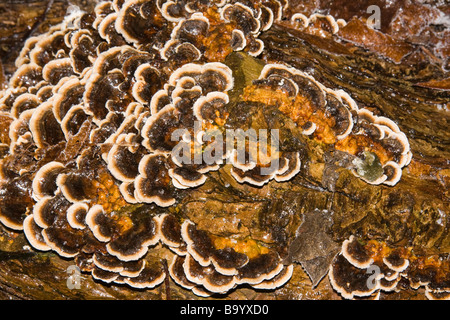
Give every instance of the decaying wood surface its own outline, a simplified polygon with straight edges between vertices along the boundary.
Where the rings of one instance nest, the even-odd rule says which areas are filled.
[[[393,37],[394,47],[387,48],[385,38],[380,39],[380,34],[393,34],[392,27],[395,11],[388,11],[379,34],[366,34],[373,42],[361,43],[358,34],[361,30],[361,19],[352,19],[353,15],[367,16],[362,8],[345,11],[336,0],[330,7],[331,12],[352,21],[333,38],[323,38],[287,28],[281,23],[260,36],[267,47],[262,59],[283,61],[309,73],[330,88],[341,88],[349,92],[360,105],[395,120],[410,140],[413,157],[411,164],[403,170],[402,180],[394,187],[368,185],[344,170],[334,171],[333,161],[339,161],[338,155],[329,155],[329,161],[311,160],[307,174],[288,183],[255,188],[233,182],[225,169],[214,174],[210,182],[185,197],[180,206],[196,213],[189,216],[198,217],[197,224],[206,223],[201,217],[208,210],[200,199],[207,197],[220,201],[227,197],[224,211],[233,209],[231,203],[254,203],[248,215],[258,215],[259,223],[283,229],[283,215],[299,221],[308,222],[315,231],[312,240],[321,241],[326,237],[339,244],[351,235],[378,237],[398,246],[411,245],[427,253],[450,254],[450,208],[449,204],[450,164],[450,134],[449,130],[450,96],[449,74],[445,70],[448,64],[448,52],[438,54],[427,46],[426,37],[418,37],[405,43]],[[0,226],[0,299],[166,299],[168,290],[165,283],[154,290],[138,290],[119,285],[107,285],[94,281],[90,275],[81,274],[80,289],[70,289],[68,268],[74,263],[51,253],[41,253],[28,250],[29,245],[22,234],[8,230]],[[32,33],[38,33],[61,20],[69,5],[64,1],[21,0],[0,3],[0,55],[3,65],[0,69],[0,79],[3,84],[14,69],[14,60],[27,37]],[[238,288],[225,297],[217,296],[212,298],[231,299],[340,299],[339,295],[333,291],[326,276],[314,288],[310,278],[300,265],[296,264],[292,280],[282,288],[269,292]],[[381,295],[387,299],[424,299],[420,290],[407,290]],[[189,291],[184,290],[169,280],[170,299],[199,299]],[[316,149],[298,137],[289,136],[289,126],[285,124],[285,133],[293,142],[307,145],[307,157],[313,160]],[[265,123],[269,129],[280,126],[263,115],[247,114],[241,116],[257,119]],[[213,194],[227,183],[232,183],[234,194]],[[300,1],[294,9],[312,13],[313,7]],[[311,214],[316,211],[333,213],[330,217],[311,219]],[[91,0],[71,1],[85,10],[92,6]],[[316,222],[327,218],[331,222],[328,229],[321,229]],[[395,7],[406,6],[413,15],[414,11],[409,1],[399,1]],[[296,244],[295,239],[286,238],[286,251]],[[309,259],[297,255],[291,259]],[[413,31],[401,29],[404,34]],[[324,253],[312,252],[312,256]]]

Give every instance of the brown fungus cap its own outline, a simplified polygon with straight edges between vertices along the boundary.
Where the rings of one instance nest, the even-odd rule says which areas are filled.
[[[62,228],[55,226],[50,226],[42,231],[42,233],[46,243],[55,251],[61,256],[67,258],[72,258],[79,254],[82,244],[82,234],[74,232],[69,228]]]
[[[184,242],[182,238],[181,230],[181,226],[177,218],[172,215],[168,214],[164,214],[159,217],[160,235],[161,241],[165,244],[171,247],[177,247],[181,246]]]
[[[203,184],[206,180],[206,176],[197,171],[190,169],[187,167],[177,167],[177,168],[169,170],[169,174],[172,178],[172,182],[176,182],[182,188],[186,187],[190,188],[193,187],[197,187]]]
[[[187,250],[189,253],[200,265],[205,267],[210,265],[221,274],[228,275],[234,275],[238,273],[237,269],[241,268],[248,262],[248,258],[245,254],[237,252],[232,247],[226,247],[222,249],[217,249],[212,240],[206,231],[198,230],[194,224],[188,220],[186,220],[181,227],[182,236],[187,245]]]
[[[113,227],[113,223],[112,219],[105,214],[104,210],[101,205],[95,205],[89,209],[85,218],[86,223],[89,228],[97,240],[104,242],[110,242],[113,231],[112,229]]]
[[[85,88],[83,82],[76,77],[72,77],[64,83],[59,89],[55,96],[53,108],[53,112],[57,120],[61,122],[74,106],[81,104]]]
[[[41,102],[39,98],[36,95],[28,93],[24,93],[15,99],[11,109],[11,113],[14,118],[19,118],[22,113],[26,110],[35,109]]]
[[[35,109],[29,123],[30,131],[33,135],[33,139],[37,147],[42,148],[48,145],[55,145],[65,140],[64,134],[62,130],[60,125],[54,115],[53,111],[53,107],[51,102],[43,102],[39,107]]]
[[[188,280],[186,275],[185,272],[184,267],[185,257],[183,256],[175,255],[169,267],[169,272],[171,277],[175,282],[176,283],[184,288],[191,290],[196,286],[196,284]]]
[[[407,269],[409,265],[409,261],[407,258],[403,257],[403,253],[402,250],[393,250],[390,254],[383,258],[383,261],[390,269],[400,273],[401,272],[402,272]]]
[[[175,201],[173,194],[173,188],[170,183],[169,168],[167,167],[168,163],[168,157],[163,154],[150,154],[143,157],[139,164],[139,174],[135,181],[135,198],[141,202],[150,203],[155,203],[160,206],[171,206]]]
[[[64,195],[66,199],[73,203],[83,201],[90,199],[93,195],[93,188],[92,181],[88,175],[84,173],[78,172],[69,172],[58,175],[56,182],[61,191]]]
[[[253,288],[258,289],[263,289],[270,290],[275,289],[282,286],[291,279],[293,273],[294,265],[290,265],[288,266],[284,266],[281,272],[279,273],[274,277],[269,280],[265,280],[257,284],[252,285]]]
[[[153,288],[157,286],[163,282],[166,276],[166,274],[163,269],[162,265],[154,264],[151,265],[147,263],[143,269],[138,276],[134,277],[129,277],[125,278],[124,282],[130,286],[136,288],[140,289],[147,288]]]
[[[134,275],[138,275],[143,269],[145,265],[144,260],[139,260],[138,263],[130,262],[124,262],[113,256],[105,253],[96,252],[93,256],[93,262],[95,266],[106,271],[122,274],[123,273],[129,275],[127,276]],[[136,272],[132,272],[133,269]]]
[[[29,175],[23,175],[13,179],[7,184],[2,184],[1,189],[3,197],[0,200],[0,220],[2,224],[14,230],[23,230],[23,222],[26,216],[32,209],[32,195],[31,197],[32,184]]]
[[[174,112],[175,108],[171,105],[167,105],[156,114],[151,116],[146,122],[143,128],[142,134],[144,138],[144,145],[150,152],[170,152],[175,147],[177,142],[170,139],[173,131],[183,128],[178,118]]]
[[[292,274],[292,267],[284,268],[278,255],[275,251],[269,251],[257,255],[251,254],[250,256],[243,252],[236,251],[231,241],[230,246],[221,244],[224,241],[228,243],[225,239],[215,238],[206,231],[198,230],[192,222],[186,220],[181,227],[183,240],[187,243],[187,254],[183,264],[188,282],[186,283],[183,278],[178,276],[179,281],[187,285],[194,283],[202,286],[209,291],[214,292],[225,292],[240,284],[248,284],[255,285],[260,284],[263,289],[275,288],[288,281]],[[174,261],[179,265],[180,261]]]
[[[65,167],[62,163],[58,162],[52,161],[43,166],[37,171],[33,180],[32,189],[33,187],[33,198],[38,200],[45,196],[54,196],[56,192],[58,187],[56,183],[57,176],[62,172]]]
[[[103,269],[96,267],[92,270],[91,274],[94,279],[100,280],[106,283],[110,283],[116,281],[118,278],[119,276],[120,275],[114,272],[107,271]]]
[[[87,125],[91,123],[90,117],[84,112],[83,106],[77,105],[78,106],[71,107],[70,111],[65,115],[61,122],[61,128],[64,134],[66,141],[70,141],[70,139],[82,133],[83,127],[86,128]]]
[[[237,281],[240,284],[245,283],[254,284],[258,284],[263,281],[270,280],[283,271],[284,267],[278,254],[274,251],[269,251],[271,252],[261,254],[253,258],[249,259],[248,263],[238,270]]]
[[[74,72],[72,67],[72,63],[70,58],[60,58],[62,59],[53,60],[46,64],[42,70],[43,79],[49,83],[55,85],[61,80],[66,77],[70,77]]]
[[[358,239],[353,236],[351,236],[349,240],[345,240],[342,246],[341,254],[353,265],[358,268],[366,268],[372,264],[373,260],[371,256],[371,252],[366,249],[363,245],[358,242]]]
[[[145,104],[150,102],[158,89],[162,87],[161,80],[161,76],[159,70],[147,63],[143,63],[136,68],[134,75],[136,81],[132,89],[133,97],[139,102]]]
[[[123,261],[134,261],[139,259],[147,253],[148,247],[156,244],[160,240],[159,231],[158,220],[151,217],[147,217],[142,219],[139,223],[134,225],[119,236],[117,236],[108,243],[106,247],[108,253]]]
[[[66,217],[67,221],[72,228],[77,229],[83,229],[87,226],[86,223],[86,216],[89,210],[89,205],[83,202],[78,202],[73,204],[67,209],[67,215]]]
[[[191,255],[187,255],[183,264],[184,273],[185,273],[187,280],[205,288],[207,291],[215,293],[224,293],[230,290],[235,287],[236,281],[234,277],[230,276],[224,275],[216,271],[213,267],[209,266],[205,267],[198,263]]]
[[[116,20],[115,25],[117,32],[122,35],[127,42],[135,43],[151,41],[152,37],[158,34],[158,31],[166,27],[167,23],[162,17],[159,9],[157,8],[156,1],[138,0],[132,0],[124,3],[120,10]]]
[[[132,145],[132,141],[129,140],[136,136],[132,135],[122,134],[117,137],[117,139],[113,146],[110,150],[108,154],[107,160],[108,164],[108,168],[113,176],[117,179],[123,182],[133,182],[139,173],[138,171],[139,163],[143,156],[141,150],[135,150],[129,145]]]
[[[23,223],[24,233],[28,241],[29,241],[33,248],[35,248],[38,250],[43,251],[47,251],[51,250],[51,247],[47,245],[47,244],[42,234],[42,228],[40,227],[35,223],[33,215],[28,215],[25,219]]]
[[[10,80],[10,87],[23,87],[28,88],[34,86],[42,80],[42,67],[34,63],[30,63],[21,66],[15,73]]]

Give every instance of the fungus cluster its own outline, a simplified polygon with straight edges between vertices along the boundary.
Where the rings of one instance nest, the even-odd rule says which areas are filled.
[[[169,274],[176,283],[200,295],[224,293],[243,283],[259,289],[278,288],[290,279],[294,266],[285,266],[276,247],[250,238],[230,237],[199,229],[188,217],[171,213],[167,208],[176,204],[182,190],[200,187],[205,183],[208,173],[230,163],[230,172],[236,181],[259,187],[272,181],[285,182],[300,173],[302,150],[282,151],[259,139],[256,145],[246,143],[240,150],[234,140],[222,154],[216,154],[226,143],[226,131],[230,126],[229,92],[235,87],[233,71],[222,62],[231,51],[244,51],[258,57],[265,45],[257,36],[283,17],[287,1],[211,1],[113,0],[99,3],[92,13],[81,13],[50,29],[47,33],[28,39],[16,63],[17,70],[10,80],[8,88],[0,93],[0,194],[0,220],[8,229],[23,230],[30,244],[38,250],[55,252],[64,257],[74,259],[82,270],[105,282],[123,283],[138,288],[153,288],[167,277],[160,257],[170,257]],[[355,156],[355,174],[372,184],[394,184],[400,179],[401,168],[409,162],[411,155],[407,138],[392,121],[358,108],[349,95],[342,91],[327,88],[305,73],[282,64],[266,64],[258,79],[243,89],[242,102],[275,105],[295,122],[303,134]],[[181,151],[191,151],[186,158]]]
[[[290,18],[290,22],[295,28],[324,37],[328,34],[335,34],[339,32],[339,27],[343,27],[348,23],[342,19],[336,19],[331,15],[326,15],[315,13],[308,17],[302,13],[294,13]]]
[[[352,235],[348,240],[344,241],[340,252],[335,258],[330,267],[329,274],[330,282],[335,290],[347,299],[370,296],[375,293],[397,291],[401,287],[407,285],[414,289],[425,287],[425,295],[430,299],[448,299],[450,292],[450,280],[446,271],[450,265],[448,258],[436,256],[430,257],[416,255],[410,248],[390,248],[386,243],[373,240],[366,242],[361,241]]]
[[[228,239],[211,235],[206,231],[197,229],[194,223],[186,219],[179,230],[183,242],[175,242],[174,248],[183,253],[175,257],[170,268],[170,272],[175,282],[184,287],[193,290],[201,295],[209,292],[216,293],[226,292],[241,284],[248,284],[255,288],[264,289],[273,289],[281,286],[291,278],[294,265],[284,266],[277,252],[266,247],[260,247],[256,242],[245,239]]]

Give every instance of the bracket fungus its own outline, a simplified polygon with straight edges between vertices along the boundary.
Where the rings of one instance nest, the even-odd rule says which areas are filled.
[[[329,36],[337,33],[346,22],[328,15],[290,14],[288,0],[241,1],[116,0],[99,2],[93,12],[79,14],[27,41],[16,63],[17,70],[10,80],[8,88],[0,92],[0,222],[11,230],[22,230],[33,249],[53,252],[73,260],[96,280],[139,288],[154,288],[169,277],[178,285],[199,295],[224,294],[241,285],[266,290],[276,289],[289,282],[294,272],[294,264],[286,262],[288,239],[284,234],[295,229],[292,225],[272,226],[266,213],[249,217],[239,211],[244,205],[233,207],[233,217],[223,209],[234,204],[226,199],[242,191],[226,191],[215,199],[206,199],[207,214],[203,217],[186,210],[196,199],[183,202],[186,197],[214,189],[229,190],[235,187],[270,194],[269,187],[282,188],[306,175],[311,162],[308,152],[315,147],[321,160],[335,151],[351,160],[339,169],[349,171],[348,179],[381,188],[391,188],[401,180],[403,168],[411,162],[412,154],[407,135],[394,121],[364,106],[342,89],[323,84],[316,75],[265,55],[266,48],[261,36],[283,20],[292,27]],[[329,269],[329,279],[333,288],[344,298],[369,296],[380,290],[388,292],[396,289],[399,282],[407,279],[413,287],[426,286],[427,297],[438,298],[449,294],[448,274],[423,272],[423,265],[438,270],[440,263],[448,268],[449,261],[424,259],[403,248],[392,248],[382,242],[371,241],[364,243],[353,236],[344,242]],[[238,53],[258,66],[242,75],[227,59]],[[293,143],[284,143],[284,137],[268,135],[269,129],[294,131]],[[375,266],[380,271],[371,284],[367,270]],[[162,262],[166,258],[169,262],[167,275]],[[259,193],[250,200],[259,200]]]
[[[341,251],[335,258],[330,267],[329,274],[330,282],[335,290],[341,294],[344,298],[351,299],[355,297],[361,297],[370,296],[379,291],[389,292],[399,290],[397,286],[409,286],[415,289],[425,286],[425,295],[430,299],[443,299],[448,298],[449,290],[448,274],[446,272],[450,262],[447,257],[435,255],[430,256],[416,255],[411,248],[391,247],[384,242],[373,240],[365,242],[359,240],[352,235],[348,240],[344,241]]]

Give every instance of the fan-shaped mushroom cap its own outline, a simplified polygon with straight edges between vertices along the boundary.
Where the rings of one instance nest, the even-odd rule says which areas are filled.
[[[41,228],[34,222],[33,215],[28,215],[25,219],[23,223],[24,233],[27,239],[33,247],[39,250],[43,251],[47,251],[51,250],[51,246],[50,248],[45,241],[44,237],[42,235],[42,231],[43,229]]]
[[[224,275],[218,272],[212,267],[204,267],[200,264],[191,256],[187,255],[183,264],[184,273],[185,273],[187,280],[196,284],[202,286],[207,290],[211,292],[218,293],[222,293],[226,292],[235,287],[236,281],[234,277],[230,276]]]
[[[132,88],[132,93],[134,98],[139,102],[143,104],[148,103],[152,100],[159,87],[162,86],[160,76],[161,76],[159,71],[148,63],[144,63],[139,66],[136,70],[134,74],[136,81]]]
[[[81,202],[79,202],[72,204],[67,210],[67,220],[70,226],[75,229],[84,229],[86,226],[86,216],[89,210],[89,206],[85,203]]]
[[[43,102],[39,107],[35,109],[29,123],[30,130],[33,136],[33,140],[39,148],[43,148],[47,145],[54,145],[60,142],[65,140],[64,134],[57,120],[54,115],[53,111],[53,107],[51,102]]]
[[[403,272],[409,266],[409,262],[408,258],[402,257],[401,251],[400,253],[399,250],[393,250],[389,255],[383,258],[383,262],[392,270],[399,273]]]
[[[369,296],[377,290],[379,289],[379,281],[375,281],[373,286],[368,285],[370,283],[369,278],[372,273],[368,273],[366,269],[357,268],[346,259],[343,254],[337,255],[332,264],[329,271],[329,278],[333,288],[346,299],[351,299],[356,296],[360,297]]]
[[[104,210],[101,205],[98,204],[91,207],[87,213],[85,218],[86,224],[89,228],[97,240],[104,242],[108,242],[111,240],[112,230],[112,219],[105,215]]]
[[[15,178],[7,184],[1,184],[1,190],[3,195],[0,200],[0,222],[4,225],[14,230],[23,230],[23,222],[26,215],[31,209],[32,203],[31,193],[32,185],[29,175],[26,174]]]
[[[344,257],[353,265],[358,268],[366,268],[372,264],[373,260],[370,253],[362,246],[354,236],[351,236],[349,240],[345,240],[342,246],[342,250],[341,252]]]
[[[228,4],[221,8],[221,18],[226,21],[231,21],[235,23],[238,27],[240,29],[246,34],[251,33],[257,33],[260,28],[260,23],[258,19],[253,15],[252,9],[241,3],[238,2],[234,4]]]
[[[143,155],[139,150],[132,150],[132,144],[129,140],[129,138],[133,138],[133,136],[122,134],[119,136],[110,150],[107,157],[108,168],[113,176],[117,179],[124,182],[130,182],[134,181],[139,172],[138,171],[138,167]]]
[[[155,203],[161,206],[171,206],[175,201],[172,194],[173,192],[172,188],[169,184],[171,178],[170,178],[166,164],[168,160],[167,155],[159,154],[150,154],[143,157],[139,164],[139,174],[135,181],[135,196],[138,201],[149,203]]]
[[[148,262],[138,276],[134,277],[129,277],[125,278],[124,282],[132,287],[141,289],[146,288],[153,288],[157,286],[163,282],[166,276],[163,267],[160,265],[150,265]]]
[[[400,180],[401,176],[401,168],[397,163],[393,161],[389,161],[383,166],[384,172],[387,178],[386,179],[383,183],[393,186],[394,185]]]
[[[280,260],[279,256],[276,252],[272,251],[272,252],[261,254],[258,256],[249,260],[247,264],[240,268],[239,272],[237,276],[237,282],[240,284],[244,283],[248,283],[252,285],[261,283],[263,281],[270,280],[283,271],[284,267]]]
[[[157,1],[137,0],[132,0],[124,3],[117,16],[115,23],[115,27],[118,33],[122,35],[125,40],[130,43],[135,43],[144,42],[157,33],[157,31],[165,27],[167,23],[164,19],[161,19],[160,11],[157,7]]]
[[[42,233],[46,243],[55,251],[61,256],[67,258],[72,258],[76,256],[80,253],[80,248],[82,241],[80,235],[76,235],[67,229],[63,229],[51,226],[51,227],[44,229]]]
[[[182,127],[176,114],[174,113],[175,109],[172,105],[167,105],[156,114],[152,115],[146,122],[142,130],[142,135],[144,139],[143,145],[152,152],[170,152],[176,145],[177,141],[172,141],[171,136],[172,132]]]
[[[70,58],[63,58],[59,59],[50,61],[43,67],[42,72],[43,79],[51,84],[56,85],[60,80],[73,74],[72,62]]]
[[[135,225],[124,232],[118,237],[109,242],[106,247],[108,253],[123,261],[134,261],[139,259],[147,253],[148,247],[156,244],[160,240],[158,220],[151,217],[147,217],[141,221],[138,225]]]
[[[95,267],[92,271],[91,273],[93,278],[104,282],[109,283],[116,281],[117,278],[118,280],[119,274],[101,269],[102,268]]]
[[[80,104],[82,100],[84,91],[84,86],[77,77],[73,77],[66,81],[59,89],[55,96],[53,106],[53,110],[55,117],[60,122],[72,108]]]
[[[200,98],[196,101],[193,107],[193,112],[196,117],[198,121],[208,121],[213,122],[222,123],[222,119],[226,117],[223,113],[223,106],[229,102],[228,94],[221,92],[211,92],[206,95]]]
[[[216,62],[212,62],[201,65],[191,63],[183,66],[172,73],[168,82],[169,85],[175,86],[178,80],[184,77],[192,77],[198,85],[203,89],[203,94],[215,91],[223,92],[231,90],[234,85],[234,81],[231,70],[224,64]]]
[[[25,64],[19,67],[18,69],[11,78],[9,83],[11,87],[23,87],[28,88],[34,86],[42,80],[42,67],[34,63],[28,63],[30,64]]]
[[[169,170],[169,174],[172,178],[172,181],[176,183],[182,187],[180,188],[187,187],[196,187],[202,185],[206,180],[206,176],[194,170],[190,170],[189,168],[185,167],[177,167],[177,168]]]
[[[64,173],[58,175],[56,182],[57,185],[60,189],[66,199],[74,203],[89,200],[93,195],[93,187],[90,179],[85,174],[76,172],[70,172]]]
[[[169,272],[171,277],[175,282],[176,283],[184,288],[191,290],[196,286],[196,284],[188,280],[186,275],[185,272],[184,267],[185,257],[183,256],[175,255],[169,267]]]
[[[282,182],[290,180],[300,172],[301,166],[300,154],[298,152],[294,153],[285,153],[281,159],[284,159],[286,163],[286,169],[278,172],[277,173],[274,177],[274,179],[278,182]]]
[[[181,246],[184,242],[182,238],[181,230],[181,226],[178,220],[172,215],[168,214],[164,214],[159,217],[160,235],[161,241],[165,244],[171,247],[177,247]]]
[[[245,35],[243,31],[238,29],[236,29],[232,31],[231,39],[230,43],[231,47],[234,51],[238,51],[242,50],[246,47],[247,43],[247,41]]]
[[[258,289],[264,289],[268,290],[275,289],[282,286],[291,279],[293,273],[294,265],[290,265],[284,267],[281,272],[272,278],[268,280],[265,280],[257,284],[253,284],[252,287]]]
[[[22,113],[26,110],[34,109],[39,105],[41,101],[40,100],[36,95],[28,93],[24,93],[15,99],[11,109],[11,115],[15,118],[19,118]]]
[[[276,171],[274,171],[270,174],[262,174],[261,171],[262,167],[256,165],[256,167],[247,171],[244,171],[240,169],[235,167],[231,168],[231,174],[234,178],[234,179],[240,183],[248,183],[255,186],[262,186],[267,183],[273,178],[275,177]]]

